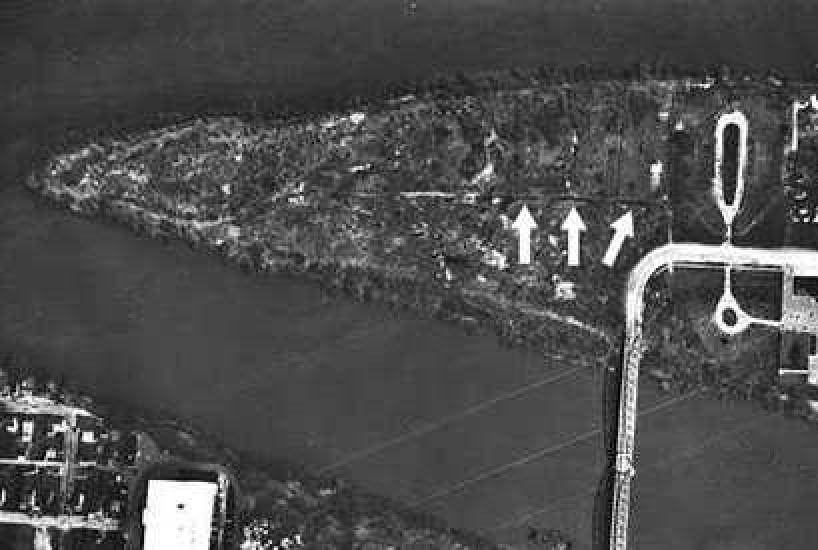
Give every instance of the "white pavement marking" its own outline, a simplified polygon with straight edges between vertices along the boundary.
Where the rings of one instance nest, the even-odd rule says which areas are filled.
[[[526,205],[524,204],[512,226],[518,233],[518,263],[522,265],[527,265],[531,263],[531,232],[538,227]]]
[[[634,236],[633,218],[632,211],[628,210],[628,212],[609,225],[615,232],[610,242],[603,259],[603,264],[609,267],[613,267],[626,238]]]
[[[411,439],[423,436],[454,422],[461,420],[502,402],[514,399],[534,390],[563,379],[589,367],[585,365],[580,365],[557,374],[522,386],[516,389],[486,400],[418,428],[369,447],[352,453],[341,459],[319,469],[317,473],[320,475],[347,465],[351,463],[368,457]]]
[[[445,497],[458,492],[469,486],[501,475],[510,470],[530,463],[546,456],[574,446],[601,434],[601,428],[595,428],[560,443],[543,448],[520,458],[466,479],[452,486],[436,492],[410,503],[409,507],[419,507],[431,501]],[[698,395],[698,390],[673,398],[639,412],[638,416],[649,415]]]
[[[580,265],[580,237],[580,232],[588,230],[577,210],[576,207],[572,207],[568,215],[561,225],[561,229],[567,233],[568,243],[568,266],[573,266],[575,267]]]

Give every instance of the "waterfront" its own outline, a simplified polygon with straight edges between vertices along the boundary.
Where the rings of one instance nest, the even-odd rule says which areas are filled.
[[[537,10],[538,2],[459,1],[419,5],[416,19],[404,19],[398,2],[300,2],[277,18],[262,2],[240,2],[230,9],[208,1],[168,7],[152,18],[119,6],[118,16],[92,18],[95,3],[64,4],[53,14],[26,0],[3,5],[14,27],[4,28],[3,147],[0,165],[8,191],[0,195],[0,344],[26,351],[104,399],[186,417],[240,449],[267,457],[284,456],[318,470],[332,465],[369,488],[440,513],[457,525],[490,532],[509,542],[525,537],[524,523],[563,529],[588,548],[593,493],[600,466],[599,379],[583,369],[547,383],[571,366],[547,365],[528,353],[503,349],[491,338],[464,335],[455,326],[397,316],[382,307],[325,298],[315,285],[282,278],[271,281],[246,275],[176,244],[165,245],[41,206],[18,188],[34,146],[61,141],[66,129],[140,121],[166,109],[183,111],[268,109],[279,101],[364,91],[393,80],[473,68],[614,61],[618,67],[657,57],[696,67],[726,62],[798,73],[813,65],[815,8],[813,1],[751,2],[579,2],[557,14]],[[811,514],[818,491],[814,467],[818,460],[813,426],[746,407],[693,397],[641,418],[633,526],[636,547],[805,549],[818,537]],[[641,401],[646,410],[668,398],[646,389]],[[529,383],[538,384],[516,397],[501,398]]]
[[[455,525],[495,534],[507,542],[521,539],[527,524],[563,529],[587,549],[590,537],[594,491],[600,471],[600,379],[592,370],[545,363],[530,352],[503,349],[492,336],[466,335],[455,325],[398,315],[381,306],[325,296],[316,284],[293,279],[253,277],[176,243],[165,244],[135,236],[122,227],[94,223],[45,206],[20,189],[3,192],[0,231],[0,287],[2,344],[27,350],[57,374],[64,373],[102,399],[171,413],[190,420],[234,447],[264,457],[285,457],[317,470],[335,464],[335,470],[371,489],[440,514]],[[818,491],[814,476],[818,453],[812,425],[740,404],[724,404],[706,396],[672,402],[646,384],[642,394],[635,504],[635,544],[660,541],[669,549],[753,541],[760,548],[802,548],[817,535],[808,514]]]

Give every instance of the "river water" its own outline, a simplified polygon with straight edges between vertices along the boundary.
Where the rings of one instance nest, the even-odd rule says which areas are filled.
[[[0,345],[29,352],[56,376],[64,374],[102,399],[185,417],[238,449],[265,457],[283,457],[352,478],[366,487],[442,515],[456,525],[485,532],[507,542],[521,541],[527,524],[563,529],[585,550],[590,547],[593,500],[602,461],[600,376],[591,369],[544,361],[532,353],[501,348],[492,337],[464,334],[452,325],[395,314],[381,306],[328,297],[307,281],[249,276],[175,243],[163,245],[41,205],[18,186],[40,144],[59,142],[68,130],[142,121],[160,111],[245,110],[373,89],[388,81],[466,69],[606,60],[618,69],[637,60],[660,58],[683,65],[731,62],[755,68],[772,66],[794,74],[811,67],[818,42],[814,1],[586,0],[551,6],[538,0],[419,2],[409,18],[402,0],[272,2],[193,0],[187,2],[91,0],[83,2],[9,0],[0,9],[3,78],[0,84],[0,170],[4,192],[0,193]],[[742,406],[697,397],[676,401],[644,384],[633,514],[635,549],[808,549],[817,541],[818,443],[812,426]]]
[[[237,449],[264,457],[285,457],[317,470],[340,473],[370,489],[442,515],[456,525],[484,532],[510,542],[521,540],[527,524],[564,529],[579,542],[577,548],[589,548],[594,494],[602,461],[600,376],[594,369],[545,361],[531,352],[503,349],[492,336],[464,334],[454,325],[396,314],[381,306],[328,297],[315,284],[295,279],[248,275],[177,243],[163,244],[133,235],[123,228],[92,222],[43,205],[19,188],[0,193],[0,343],[29,352],[56,376],[63,374],[106,401],[165,411],[193,422]],[[633,535],[642,548],[807,548],[818,536],[818,527],[811,519],[817,494],[818,441],[812,426],[738,404],[723,404],[707,396],[675,400],[645,384],[642,392]]]

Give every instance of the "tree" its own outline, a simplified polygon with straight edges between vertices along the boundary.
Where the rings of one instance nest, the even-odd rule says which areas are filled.
[[[474,95],[478,92],[477,87],[473,79],[463,71],[460,70],[455,73],[455,86],[465,95]]]
[[[537,75],[547,84],[553,83],[554,76],[552,66],[543,64],[537,68]]]
[[[517,66],[513,66],[510,72],[512,79],[512,84],[516,86],[525,86],[530,84],[529,71],[523,67]]]
[[[573,68],[573,82],[588,82],[591,78],[591,73],[590,66],[586,63],[582,63]]]

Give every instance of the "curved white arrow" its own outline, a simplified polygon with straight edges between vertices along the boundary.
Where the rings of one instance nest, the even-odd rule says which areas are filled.
[[[632,212],[630,210],[610,225],[615,231],[611,241],[602,262],[607,266],[612,267],[615,263],[618,255],[626,237],[634,237],[633,220]]]

